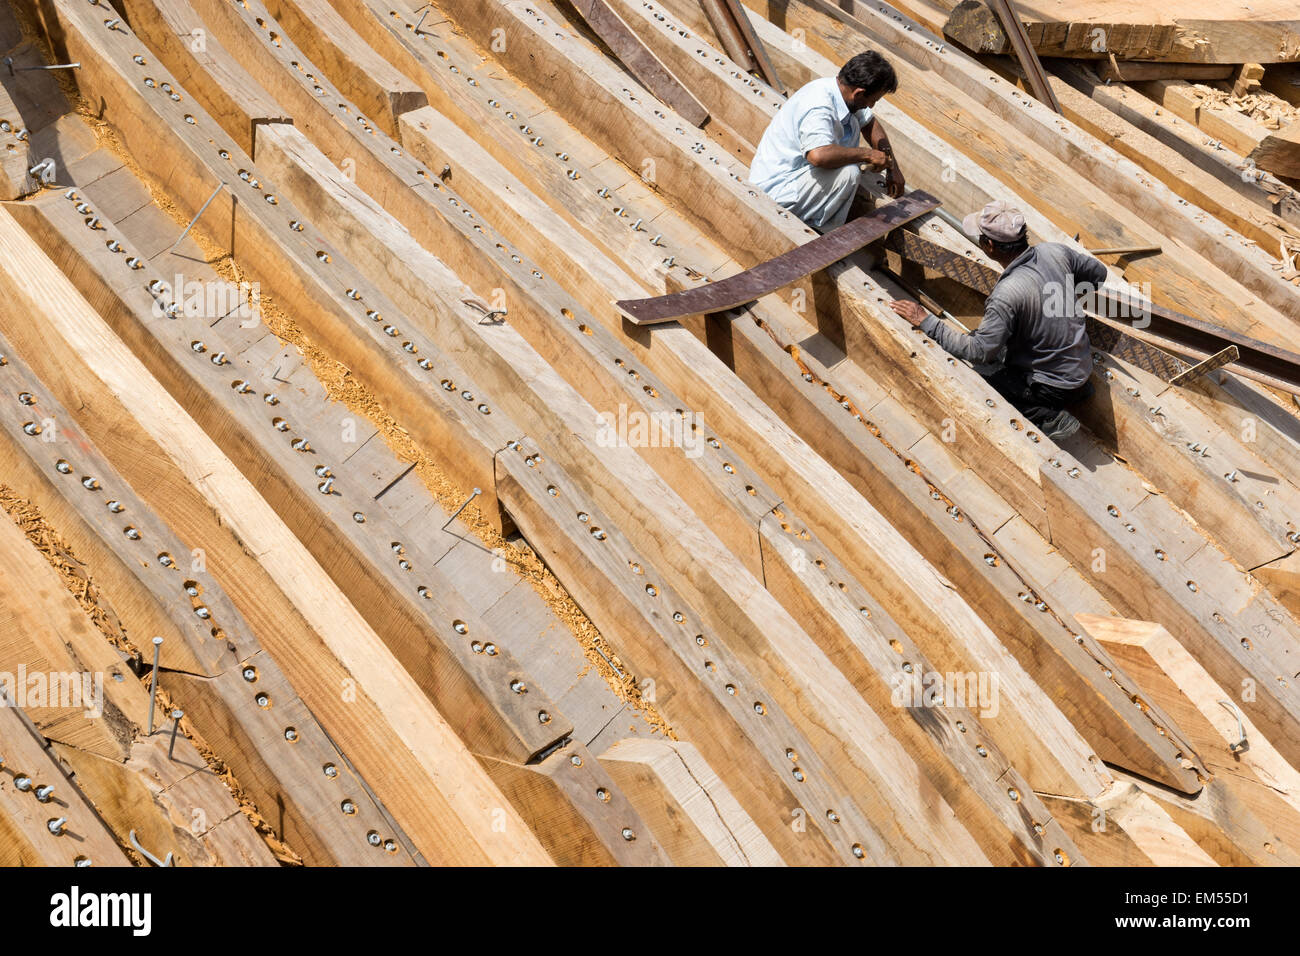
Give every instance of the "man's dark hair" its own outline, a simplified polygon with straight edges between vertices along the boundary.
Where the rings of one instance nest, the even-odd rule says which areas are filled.
[[[881,55],[874,51],[865,51],[854,56],[844,64],[837,77],[848,87],[852,89],[861,88],[869,94],[879,93],[883,95],[894,93],[897,89],[897,77],[891,64]]]
[[[1017,257],[1028,249],[1027,228],[1023,228],[1019,237],[1011,242],[1001,242],[981,233],[982,238],[991,246],[998,256]]]

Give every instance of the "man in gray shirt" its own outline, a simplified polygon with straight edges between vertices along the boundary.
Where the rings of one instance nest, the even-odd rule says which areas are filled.
[[[950,354],[978,365],[1001,363],[1001,367],[986,375],[988,382],[1050,438],[1060,441],[1077,432],[1080,423],[1065,408],[1091,397],[1092,351],[1078,299],[1103,283],[1108,272],[1101,262],[1061,243],[1043,243],[1029,247],[1023,214],[999,200],[963,220],[964,231],[977,240],[982,251],[1002,266],[1004,271],[986,301],[984,316],[977,330],[960,334],[914,302],[898,300],[891,303],[893,310],[940,344]]]

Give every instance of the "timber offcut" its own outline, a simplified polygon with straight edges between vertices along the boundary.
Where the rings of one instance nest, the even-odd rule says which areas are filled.
[[[1294,2],[907,0],[5,0],[0,12],[0,865],[54,867],[1267,867],[1300,865],[1300,23]],[[1068,261],[1073,381],[1023,369],[1055,289],[1025,285]],[[852,62],[886,63],[893,83],[857,84]],[[1105,276],[1076,301],[1073,277]],[[772,172],[784,135],[793,167]]]

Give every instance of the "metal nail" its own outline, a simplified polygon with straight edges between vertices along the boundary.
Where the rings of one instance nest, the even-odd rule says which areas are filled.
[[[152,734],[154,726],[154,718],[159,680],[159,670],[160,648],[164,639],[160,636],[156,636],[151,639],[154,649],[151,697],[148,717],[147,736]]]

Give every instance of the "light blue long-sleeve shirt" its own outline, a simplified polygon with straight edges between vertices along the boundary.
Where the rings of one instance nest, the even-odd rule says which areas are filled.
[[[869,125],[873,115],[870,109],[853,112],[844,99],[834,76],[811,81],[802,87],[787,100],[762,136],[750,168],[749,182],[759,187],[779,203],[787,206],[800,201],[809,181],[807,172],[811,166],[805,154],[814,148],[836,144],[848,147],[858,147],[862,129]]]

